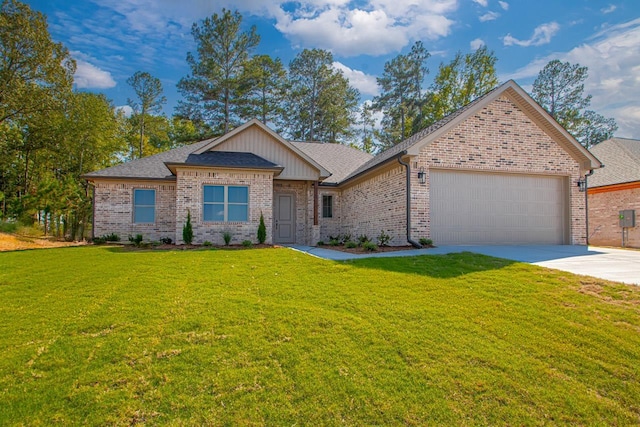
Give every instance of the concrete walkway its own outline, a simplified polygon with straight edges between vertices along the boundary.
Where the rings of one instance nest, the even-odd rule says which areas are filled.
[[[463,252],[471,252],[518,261],[588,276],[630,284],[640,285],[640,251],[608,248],[564,245],[492,246],[443,246],[435,248],[364,254],[353,254],[324,248],[296,245],[290,247],[321,258],[340,261],[352,259],[386,257],[426,255],[438,255]]]

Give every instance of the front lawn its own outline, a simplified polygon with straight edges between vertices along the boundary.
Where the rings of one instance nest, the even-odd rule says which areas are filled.
[[[128,252],[106,246],[0,253],[0,425],[102,424],[277,425],[537,425],[542,424],[631,425],[640,423],[640,289],[636,288],[473,254],[359,260],[346,263],[329,262],[286,249]]]

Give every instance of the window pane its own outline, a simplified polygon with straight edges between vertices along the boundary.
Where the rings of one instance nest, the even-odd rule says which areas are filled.
[[[229,186],[228,189],[228,203],[248,203],[248,187],[233,187]]]
[[[134,191],[134,205],[145,205],[150,206],[155,205],[155,190],[146,190],[138,189]]]
[[[248,206],[243,204],[244,205],[228,205],[228,221],[241,221],[246,222],[248,219]]]
[[[224,204],[205,204],[204,207],[203,217],[204,221],[224,221]]]
[[[332,218],[332,196],[323,196],[323,200],[322,198],[323,204],[322,209],[323,217],[326,218]]]
[[[134,212],[134,223],[153,223],[155,214],[155,207],[135,207]]]
[[[224,186],[204,186],[204,202],[224,203]]]

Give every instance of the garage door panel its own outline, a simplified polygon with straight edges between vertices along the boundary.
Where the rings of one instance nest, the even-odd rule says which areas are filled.
[[[446,170],[430,170],[430,196],[431,236],[436,243],[443,244],[564,244],[567,239],[567,186],[565,177],[452,171]]]

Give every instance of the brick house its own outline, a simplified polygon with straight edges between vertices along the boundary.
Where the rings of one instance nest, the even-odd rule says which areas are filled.
[[[630,210],[635,211],[637,226],[626,228],[624,246],[640,248],[640,140],[613,138],[595,145],[590,151],[607,166],[595,171],[593,176],[588,178],[588,203],[589,243],[594,245],[611,246],[623,246],[623,229],[620,225],[619,211]]]
[[[390,235],[392,245],[418,244],[420,238],[431,238],[437,244],[586,244],[585,199],[576,184],[586,173],[600,166],[600,162],[561,127],[513,81],[509,81],[433,125],[374,157],[343,145],[287,141],[259,121],[253,120],[218,138],[204,141],[85,175],[94,187],[94,236],[115,232],[123,236],[140,233],[149,241],[168,237],[180,244],[187,212],[191,212],[195,242],[222,243],[222,232],[229,231],[236,243],[246,239],[255,241],[259,218],[262,213],[267,225],[267,243],[291,243],[312,245],[340,233],[376,237],[383,230]]]

